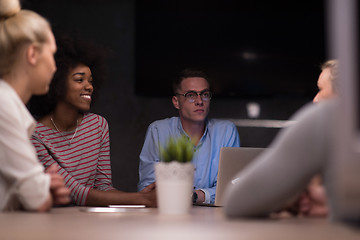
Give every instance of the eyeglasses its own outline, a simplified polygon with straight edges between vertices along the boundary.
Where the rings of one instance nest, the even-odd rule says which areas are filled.
[[[193,91],[189,91],[183,94],[176,93],[178,94],[175,95],[180,95],[185,97],[188,102],[193,103],[197,98],[199,96],[201,97],[202,101],[210,101],[211,97],[212,97],[212,93],[208,90],[204,90],[200,92]]]

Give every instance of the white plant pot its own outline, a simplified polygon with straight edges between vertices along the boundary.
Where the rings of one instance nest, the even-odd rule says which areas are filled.
[[[191,162],[187,163],[180,163],[176,161],[173,161],[168,163],[164,162],[157,163],[155,166],[156,184],[157,194],[158,210],[160,214],[171,214],[176,215],[187,214],[190,212],[192,204],[192,200],[191,198],[193,189],[194,167]]]

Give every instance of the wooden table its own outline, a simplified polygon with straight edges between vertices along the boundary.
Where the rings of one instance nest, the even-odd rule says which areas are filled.
[[[151,209],[147,212],[113,213],[93,213],[80,211],[80,207],[70,207],[66,208],[55,208],[49,213],[34,213],[22,212],[0,213],[0,240],[13,239],[59,240],[80,239],[90,240],[121,239],[125,240],[138,239],[150,240],[171,239],[188,239],[192,240],[203,239],[217,239],[221,240],[232,239],[244,239],[279,240],[284,239],[295,240],[299,239],[306,240],[313,239],[360,240],[360,228],[355,228],[323,219],[298,218],[278,220],[264,219],[251,220],[247,219],[228,219],[224,216],[222,208],[200,207],[193,207],[191,214],[184,216],[166,216],[158,214],[157,209]]]

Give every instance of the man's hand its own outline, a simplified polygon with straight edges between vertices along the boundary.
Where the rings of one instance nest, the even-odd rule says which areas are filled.
[[[156,183],[155,182],[147,186],[142,190],[139,192],[144,192],[144,193],[153,191],[153,189],[154,191],[156,187]]]
[[[323,217],[327,216],[328,212],[327,199],[325,190],[323,185],[321,184],[310,184],[307,189],[301,196],[298,205],[299,215],[308,216],[319,217]]]
[[[201,190],[195,190],[195,191],[197,194],[198,198],[196,202],[197,203],[204,203],[205,201],[205,193]]]
[[[321,176],[317,175],[312,178],[312,179],[305,190],[298,196],[290,201],[283,209],[277,212],[270,215],[270,217],[277,218],[287,218],[296,216],[303,217],[326,217],[328,213],[327,198],[324,186],[323,187]]]
[[[153,183],[149,185],[139,192],[141,193],[143,198],[145,199],[146,203],[145,205],[148,207],[157,207],[156,187],[156,185],[157,184]]]
[[[283,210],[271,215],[272,217],[279,218],[287,218],[292,216],[319,217],[326,217],[328,213],[327,198],[326,193],[324,187],[321,182],[318,181],[314,178],[313,180],[294,202],[287,206]]]

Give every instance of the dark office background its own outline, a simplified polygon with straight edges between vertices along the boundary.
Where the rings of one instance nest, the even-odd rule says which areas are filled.
[[[170,98],[156,95],[147,96],[136,88],[136,75],[145,76],[149,82],[156,82],[158,76],[144,71],[140,72],[136,66],[137,57],[136,46],[136,20],[140,16],[135,14],[137,9],[136,0],[53,0],[49,1],[43,0],[22,0],[23,7],[37,12],[49,19],[56,35],[66,34],[71,35],[78,35],[108,49],[109,53],[108,63],[109,71],[108,77],[101,89],[97,100],[91,111],[103,116],[108,120],[110,128],[111,150],[111,159],[113,174],[113,185],[119,189],[126,191],[135,191],[138,179],[138,157],[141,150],[147,127],[152,121],[176,115],[178,114],[173,107]],[[259,119],[269,119],[286,120],[303,105],[311,100],[311,92],[307,92],[307,96],[291,98],[285,97],[253,98],[237,96],[236,98],[216,96],[212,101],[210,117],[221,118],[247,119],[246,103],[255,101],[260,104],[261,108]],[[238,128],[242,146],[257,147],[267,147],[279,130],[275,128],[240,127]],[[317,76],[320,72],[318,66],[324,58],[320,56],[318,62],[311,62],[313,87],[313,93],[315,93]],[[182,1],[149,1],[140,2],[148,2],[181,4]],[[213,66],[221,63],[222,59],[214,59]],[[161,61],[158,65],[159,69],[166,67]],[[156,62],[158,56],[154,53],[152,61]],[[198,1],[206,4],[214,1]],[[324,48],[325,46],[318,42],[319,48]],[[219,41],[219,48],[225,43]],[[289,87],[297,88],[295,84]],[[224,0],[215,2],[228,2]],[[155,50],[160,53],[162,49]],[[252,88],[257,88],[256,83]]]

